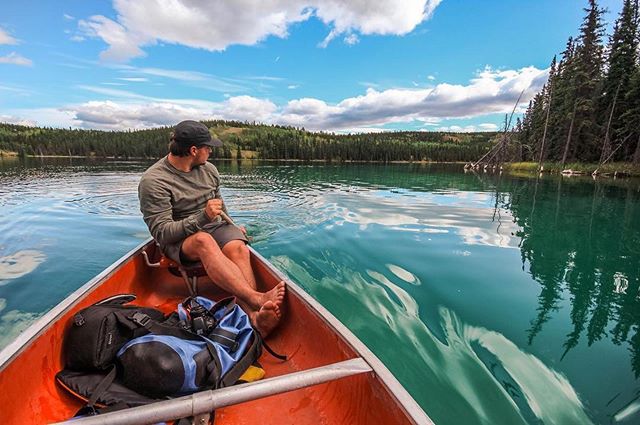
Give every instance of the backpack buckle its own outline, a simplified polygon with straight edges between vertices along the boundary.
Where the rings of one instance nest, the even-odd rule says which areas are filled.
[[[151,320],[151,319],[147,314],[139,312],[135,312],[130,318],[134,323],[138,325],[143,327],[147,327],[147,326]]]

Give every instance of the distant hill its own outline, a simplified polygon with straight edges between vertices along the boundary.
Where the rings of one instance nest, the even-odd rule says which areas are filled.
[[[495,132],[468,133],[407,131],[344,135],[320,132],[310,132],[299,128],[230,121],[205,121],[205,125],[225,143],[223,147],[215,149],[211,157],[231,159],[240,158],[315,161],[469,161],[477,159],[489,149],[495,137]],[[133,158],[159,158],[166,154],[171,127],[164,127],[135,131],[110,131],[44,128],[0,123],[0,153],[24,156],[71,156]]]

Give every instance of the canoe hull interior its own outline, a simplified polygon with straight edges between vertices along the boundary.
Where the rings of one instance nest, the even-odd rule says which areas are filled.
[[[62,340],[71,318],[77,311],[111,295],[121,293],[137,294],[136,304],[152,306],[168,312],[188,294],[184,282],[162,269],[151,269],[145,263],[140,253],[143,248],[153,255],[154,245],[148,244],[120,260],[121,264],[86,285],[67,299],[68,305],[54,317],[44,316],[50,323],[39,322],[23,334],[21,347],[6,347],[0,373],[0,423],[41,424],[69,419],[81,406],[81,402],[68,394],[55,383],[54,376],[62,367]],[[423,421],[411,417],[403,406],[376,373],[366,373],[291,392],[220,409],[216,413],[216,424],[369,424],[373,423],[394,424],[409,424]],[[260,360],[269,378],[358,357],[352,343],[341,334],[294,289],[287,291],[283,319],[278,329],[269,337],[268,342],[273,349],[289,356],[289,360],[282,362],[264,352]],[[279,283],[281,275],[269,264],[253,251],[252,262],[261,291],[268,289]],[[200,278],[199,294],[215,299],[225,295],[206,278]]]

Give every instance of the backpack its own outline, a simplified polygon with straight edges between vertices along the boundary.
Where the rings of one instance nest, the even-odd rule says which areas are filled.
[[[235,298],[228,298],[216,303],[203,297],[189,298],[178,305],[178,312],[165,317],[159,310],[145,307],[126,305],[136,298],[133,294],[110,297],[82,310],[74,316],[72,324],[65,335],[63,346],[65,358],[65,368],[56,375],[57,382],[64,388],[88,403],[80,412],[95,414],[98,408],[106,407],[110,410],[141,405],[169,397],[232,385],[260,357],[262,344],[259,333],[253,329],[247,315],[235,302]]]
[[[133,338],[148,332],[148,330],[135,322],[133,318],[136,314],[144,314],[156,321],[164,321],[164,313],[155,309],[137,306],[124,305],[136,299],[135,295],[127,294],[121,294],[103,300],[78,312],[73,318],[73,323],[66,333],[63,343],[63,352],[65,356],[65,368],[78,371],[87,370],[105,370],[112,364],[118,350],[128,341]]]
[[[235,302],[235,298],[226,298],[216,303],[203,297],[189,298],[178,306],[178,316],[181,322],[191,323],[190,330],[197,326],[200,339],[184,339],[171,335],[151,333],[131,340],[120,349],[116,356],[122,369],[122,382],[128,387],[141,394],[152,397],[177,396],[188,394],[201,390],[225,387],[234,384],[238,379],[261,354],[261,341],[258,333],[254,331],[247,315]]]

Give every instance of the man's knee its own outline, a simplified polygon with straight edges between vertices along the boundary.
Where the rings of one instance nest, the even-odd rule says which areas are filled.
[[[203,252],[212,249],[216,244],[213,238],[210,234],[205,232],[199,231],[189,237],[190,244],[195,250],[199,252]]]
[[[223,248],[223,252],[231,259],[243,259],[249,257],[249,251],[244,241],[238,240],[232,240],[226,244]]]

